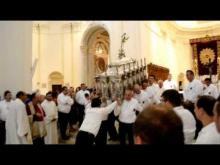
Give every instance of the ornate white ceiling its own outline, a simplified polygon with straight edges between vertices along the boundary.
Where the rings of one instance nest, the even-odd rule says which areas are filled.
[[[181,30],[206,30],[210,29],[217,28],[220,26],[220,21],[170,21],[170,23],[171,23],[175,26]]]

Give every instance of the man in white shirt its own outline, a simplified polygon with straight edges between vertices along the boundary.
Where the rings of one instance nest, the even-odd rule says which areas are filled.
[[[163,80],[159,80],[158,83],[158,87],[159,87],[156,94],[155,98],[156,104],[157,104],[161,103],[160,99],[161,101],[161,96],[162,94],[165,90],[163,84]]]
[[[157,95],[157,94],[159,90],[159,86],[156,82],[156,79],[154,75],[150,75],[149,78],[149,85],[147,89],[148,89],[148,93],[151,93],[152,94],[151,98],[152,104],[158,104]]]
[[[62,89],[62,91],[58,96],[57,100],[58,104],[58,121],[59,123],[61,136],[63,140],[66,140],[70,138],[66,135],[66,131],[69,119],[69,113],[71,109],[71,107],[74,102],[72,98],[71,98],[69,93],[68,92],[68,88],[64,86]]]
[[[145,93],[146,92],[147,95],[149,100],[150,100],[150,104],[154,104],[155,102],[155,94],[154,90],[151,90],[154,88],[149,88],[148,81],[146,78],[142,83],[142,89]]]
[[[54,101],[53,100],[52,96],[52,92],[48,92],[46,95],[46,99],[41,103],[41,105],[46,115],[45,119],[46,125],[47,134],[44,138],[45,144],[58,144],[58,136],[57,127],[58,111],[57,107]]]
[[[164,105],[159,104],[161,105],[153,105],[148,107],[141,112],[138,116],[134,124],[133,130],[134,130],[135,145],[152,144],[157,144],[162,145],[160,144],[170,145],[168,144],[175,145],[183,145],[184,143],[183,125],[181,120],[179,116],[173,111],[171,107]]]
[[[194,117],[190,111],[186,109],[183,108],[183,106],[181,106],[181,99],[180,95],[177,91],[173,89],[169,89],[169,90],[164,91],[162,95],[162,102],[171,107],[172,107],[175,112],[181,119],[183,123],[183,127],[184,139],[185,144],[191,144],[193,141],[195,136],[196,126],[196,122]]]
[[[195,107],[195,113],[197,118],[202,122],[203,126],[202,130],[200,131],[195,143],[196,144],[220,144],[220,135],[217,130],[216,126],[214,122],[214,117],[213,110],[215,103],[216,100],[211,96],[201,96],[198,100]]]
[[[4,101],[3,99],[0,103],[0,145],[1,145],[5,144],[6,136],[5,124],[7,116],[9,109],[10,104],[14,101],[12,101],[12,96],[11,92],[7,90],[7,91],[4,92]]]
[[[132,98],[133,92],[132,94],[132,90],[128,89],[125,90],[125,91],[123,103],[122,103],[121,107],[116,109],[115,111],[115,115],[118,116],[119,116],[119,134],[120,144],[125,145],[126,143],[126,137],[128,134],[128,138],[129,144],[130,145],[134,144],[133,133],[133,123],[135,122],[136,118],[136,111],[142,112],[143,108],[138,102],[136,99]]]
[[[172,80],[172,75],[170,74],[168,74],[168,76],[167,80],[164,81],[164,88],[165,90],[170,89],[177,89],[175,82]]]
[[[85,93],[85,104],[84,102],[85,106],[84,104],[85,108],[86,109],[91,107],[91,102],[90,95],[87,93]]]
[[[6,121],[6,144],[33,144],[32,140],[30,127],[29,120],[27,115],[26,108],[24,103],[27,98],[26,93],[25,93],[21,91],[16,94],[16,100],[9,106],[9,110]]]
[[[208,95],[214,97],[216,100],[219,96],[219,92],[218,89],[215,85],[213,85],[210,78],[206,78],[205,81],[205,87],[203,93],[204,95]]]
[[[214,115],[214,119],[216,126],[218,132],[220,133],[220,98],[219,96],[215,104],[213,111]]]
[[[199,95],[200,97],[203,93],[203,85],[201,81],[195,79],[194,76],[194,72],[190,70],[187,70],[186,72],[186,76],[189,82],[185,88],[184,89],[183,95],[184,97],[184,101],[186,102],[190,102],[195,103]]]
[[[85,112],[85,117],[77,135],[76,140],[76,145],[93,145],[94,142],[100,128],[101,124],[101,123],[106,116],[107,115],[116,108],[117,104],[117,102],[116,101],[106,107],[101,107],[100,109],[101,104],[101,100],[99,98],[95,98],[92,100],[91,107],[91,108],[86,109]]]
[[[98,145],[103,146],[107,144],[107,136],[108,128],[108,124],[107,120],[109,115],[111,112],[110,113],[103,116],[103,119],[101,123],[100,128],[95,138],[95,144]],[[106,97],[102,97],[101,99],[101,103],[100,107],[106,107],[110,104],[112,103],[110,102],[111,103],[108,102]],[[91,104],[90,107],[91,109]]]
[[[194,76],[194,72],[191,70],[187,70],[186,72],[186,76],[189,82],[184,89],[183,94],[184,101],[184,105],[188,107],[187,109],[189,109],[191,111],[195,118],[194,107],[194,103],[195,105],[197,98],[198,100],[198,96],[202,96],[203,94],[203,85],[201,81],[195,79]],[[196,133],[195,137],[197,137],[199,131],[201,130],[202,126],[201,122],[198,120],[196,120]]]
[[[81,124],[82,124],[85,113],[84,110],[85,112],[85,108],[86,100],[85,95],[86,93],[90,95],[90,93],[87,89],[86,91],[86,86],[83,82],[81,85],[81,90],[80,90],[76,93],[75,100],[77,104],[78,112],[78,116],[79,126],[81,126]]]
[[[140,84],[135,84],[134,87],[134,98],[138,101],[141,106],[142,104],[142,107],[148,107],[146,106],[150,105],[150,100],[146,92],[142,90],[141,89],[139,85]]]

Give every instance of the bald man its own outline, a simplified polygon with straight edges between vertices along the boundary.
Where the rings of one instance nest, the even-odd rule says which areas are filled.
[[[161,103],[161,96],[165,89],[164,88],[163,84],[163,80],[159,80],[158,83],[159,88],[158,89],[156,93],[155,99],[156,97],[156,102],[157,104]]]
[[[128,136],[129,145],[130,145],[134,144],[133,133],[133,123],[135,122],[136,118],[136,111],[140,112],[144,109],[143,108],[138,102],[135,98],[131,97],[133,96],[133,91],[130,89],[126,89],[125,91],[123,103],[122,103],[121,107],[116,109],[115,111],[115,115],[118,116],[119,116],[119,134],[120,144],[125,145],[126,143],[126,136]]]
[[[173,75],[169,74],[167,80],[164,81],[164,88],[165,90],[170,89],[177,89],[175,82],[172,80],[172,76]]]
[[[135,84],[134,87],[134,98],[138,100],[136,101],[138,101],[140,105],[142,105],[143,108],[149,105],[150,104],[150,100],[148,94],[148,93],[143,90],[141,90],[141,88],[139,84]]]

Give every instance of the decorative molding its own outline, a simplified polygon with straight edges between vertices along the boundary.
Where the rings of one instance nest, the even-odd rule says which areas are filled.
[[[194,32],[199,32],[203,31],[201,32],[209,31],[213,30],[218,29],[220,28],[220,24],[219,22],[217,23],[213,23],[208,25],[207,23],[205,26],[199,26],[194,28],[190,28],[178,26],[175,22],[176,21],[168,21],[168,23],[180,31],[187,32],[196,33]]]
[[[80,46],[80,48],[82,52],[83,55],[86,56],[87,56],[88,48],[88,46],[86,45],[82,45],[84,46]]]
[[[206,37],[200,38],[190,39],[190,44],[198,43],[202,42],[206,42],[220,40],[220,36],[210,36],[212,37],[207,36]]]
[[[50,28],[51,27],[47,24],[35,24],[37,23],[33,24],[32,29],[33,33],[38,33],[40,30],[40,33],[49,32]]]
[[[198,75],[198,65],[197,56],[198,58],[197,49],[197,44],[193,44],[192,47],[192,49],[193,53],[192,51],[193,57],[193,68],[195,75]]]

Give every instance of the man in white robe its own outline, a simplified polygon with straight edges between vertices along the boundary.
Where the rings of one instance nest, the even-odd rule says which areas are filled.
[[[12,103],[13,102],[12,97],[12,96],[11,92],[7,90],[7,91],[4,92],[4,101],[3,99],[0,103],[0,145],[3,144],[5,144],[6,136],[5,124],[7,117],[9,109],[9,107]]]
[[[164,88],[165,90],[170,89],[177,89],[175,82],[172,80],[172,76],[173,75],[169,74],[167,80],[165,80],[163,86],[164,84]]]
[[[58,134],[57,127],[58,111],[57,107],[55,103],[52,98],[52,92],[48,92],[46,95],[46,99],[43,101],[41,105],[44,110],[44,111],[46,115],[45,119],[46,123],[46,127],[47,133],[46,137],[44,138],[45,142],[45,144],[58,144]]]
[[[33,143],[32,140],[30,127],[29,120],[27,115],[26,108],[24,103],[27,97],[25,93],[21,91],[17,93],[16,98],[16,99],[13,103],[9,108],[8,117],[7,115],[6,124],[6,144],[31,144]]]
[[[208,95],[214,97],[216,100],[219,96],[219,92],[218,89],[215,85],[213,85],[210,78],[206,78],[205,81],[205,87],[203,93],[204,95]]]

